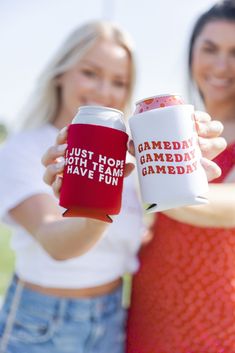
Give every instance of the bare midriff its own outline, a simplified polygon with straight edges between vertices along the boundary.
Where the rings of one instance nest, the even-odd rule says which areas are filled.
[[[66,288],[54,288],[46,287],[38,285],[25,281],[20,280],[24,287],[25,287],[43,294],[57,296],[61,297],[76,298],[86,298],[99,296],[111,293],[112,292],[120,286],[122,281],[121,278],[119,278],[105,284],[93,287],[74,289],[75,288],[70,289]]]

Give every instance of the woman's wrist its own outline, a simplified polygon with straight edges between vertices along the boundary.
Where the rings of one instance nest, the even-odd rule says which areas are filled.
[[[107,223],[87,218],[65,218],[49,222],[48,222],[40,226],[36,234],[36,238],[42,246],[49,254],[52,257],[57,260],[64,260],[82,255],[91,249],[102,236],[108,225]]]

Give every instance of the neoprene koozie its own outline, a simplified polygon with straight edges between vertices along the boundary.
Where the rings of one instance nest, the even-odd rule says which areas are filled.
[[[97,219],[108,222],[112,222],[111,215],[115,215],[120,212],[122,196],[123,182],[123,177],[127,147],[128,136],[126,133],[125,125],[122,119],[122,112],[112,108],[97,106],[82,106],[79,110],[68,130],[68,147],[66,153],[64,172],[60,198],[60,205],[67,209],[62,216],[69,217],[87,217]]]
[[[208,184],[206,174],[200,162],[201,156],[201,152],[198,143],[198,137],[195,129],[194,114],[194,107],[183,102],[180,96],[176,95],[163,95],[140,100],[136,105],[136,111],[129,121],[132,135],[134,142],[139,180],[142,197],[143,202],[149,204],[147,210],[150,212],[162,211],[172,208],[196,204],[204,204],[208,202],[203,195],[208,189]]]

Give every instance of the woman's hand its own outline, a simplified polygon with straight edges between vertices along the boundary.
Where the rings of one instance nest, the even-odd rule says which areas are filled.
[[[207,175],[208,181],[210,181],[220,176],[221,174],[221,169],[215,163],[210,160],[214,158],[219,154],[226,148],[227,144],[225,139],[220,136],[223,130],[223,124],[219,121],[212,121],[210,115],[204,112],[196,111],[195,116],[196,127],[199,138],[199,144],[203,157],[201,161]]]
[[[46,168],[43,179],[44,179],[45,183],[51,186],[56,197],[59,198],[62,181],[62,176],[64,168],[65,162],[64,156],[67,146],[67,141],[68,127],[64,127],[59,133],[56,139],[55,145],[50,147],[42,157],[42,163]],[[124,171],[124,177],[128,177],[136,166],[132,163],[126,163]],[[132,146],[131,153],[134,154]]]
[[[199,137],[198,140],[200,148],[202,153],[202,157],[201,162],[206,172],[207,177],[208,181],[218,178],[221,174],[221,170],[219,166],[211,160],[221,153],[225,149],[227,145],[226,140],[220,136],[223,130],[223,124],[219,121],[212,121],[210,115],[204,112],[196,111],[195,114],[196,129]],[[129,145],[129,152],[134,156],[134,145],[132,140]]]
[[[51,146],[45,153],[42,158],[42,163],[46,168],[43,178],[44,182],[52,187],[54,193],[57,198],[59,198],[60,191],[62,183],[62,174],[64,169],[65,161],[64,157],[67,146],[67,139],[68,127],[64,127],[57,136],[55,145]]]

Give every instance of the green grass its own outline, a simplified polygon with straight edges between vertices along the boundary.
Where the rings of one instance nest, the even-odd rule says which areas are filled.
[[[12,250],[10,248],[10,240],[11,234],[8,228],[7,228],[1,224],[0,225],[0,296],[4,294],[5,292],[13,271],[14,267],[14,254]]]

